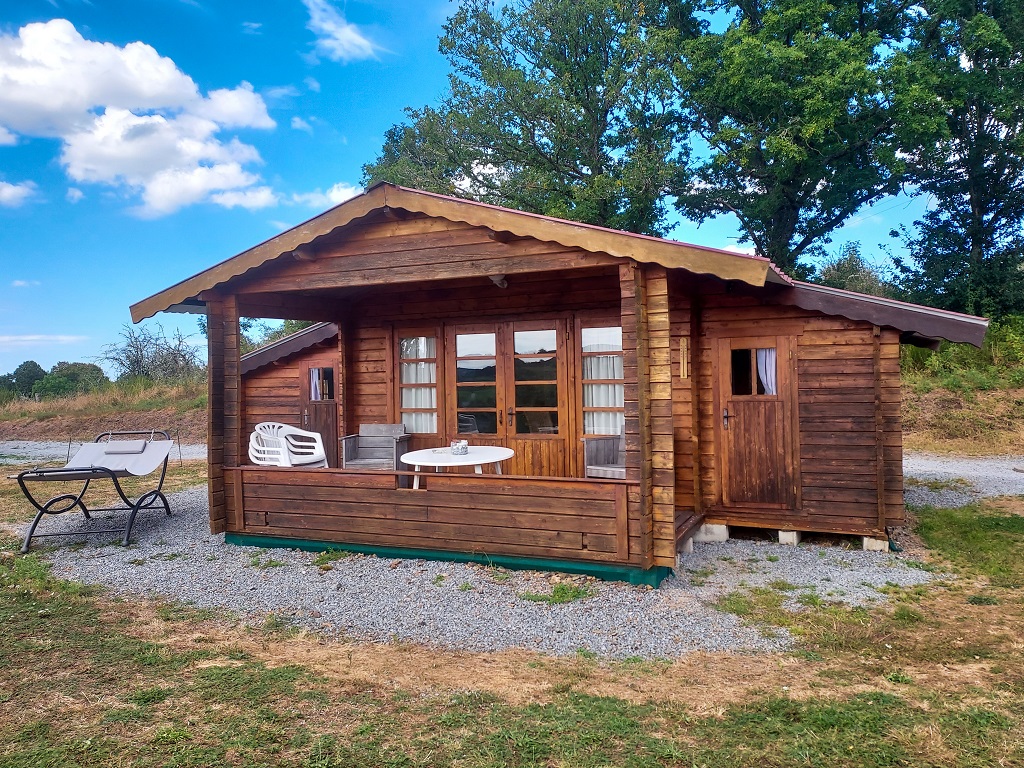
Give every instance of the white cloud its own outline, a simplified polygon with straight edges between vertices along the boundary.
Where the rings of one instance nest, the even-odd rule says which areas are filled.
[[[294,85],[286,85],[284,86],[278,86],[267,88],[264,92],[265,97],[272,101],[281,101],[298,96],[300,92]]]
[[[321,92],[321,86],[319,82],[315,78],[311,77],[307,77],[303,81],[309,91],[317,93]]]
[[[312,133],[312,126],[305,120],[298,116],[293,116],[291,120],[291,128]]]
[[[270,187],[263,186],[239,191],[234,190],[213,195],[211,199],[218,204],[229,208],[240,207],[252,210],[276,205],[278,201],[277,196]]]
[[[73,187],[69,187],[66,194],[66,198],[69,202],[74,203],[78,202],[84,198],[84,193],[80,189]]]
[[[340,182],[330,187],[325,193],[318,189],[313,192],[292,194],[293,202],[315,208],[324,208],[337,205],[362,193],[364,189],[344,182]]]
[[[27,287],[32,287],[41,285],[40,281],[36,280],[24,280],[16,279],[11,282],[11,286],[16,288]]]
[[[242,22],[243,33],[248,34],[257,35],[262,33],[261,29],[263,25],[262,23],[252,22]]]
[[[9,207],[18,207],[28,200],[35,193],[36,185],[30,181],[16,184],[0,181],[0,206]]]
[[[375,58],[378,46],[362,34],[357,26],[347,21],[340,11],[327,0],[302,0],[310,15],[310,19],[307,28],[317,36],[315,47],[317,52],[331,60],[345,63],[355,60]]]
[[[63,335],[0,335],[0,349],[9,349],[41,345],[59,345],[79,343],[89,340],[87,336]]]
[[[225,128],[274,128],[262,97],[246,81],[232,89],[216,89],[203,96],[193,80],[149,45],[137,41],[123,47],[84,39],[67,19],[24,25],[16,35],[0,35],[0,132],[54,138],[62,141],[61,161],[72,181],[111,185],[141,196],[143,204],[136,210],[146,216],[162,215],[198,202],[214,202],[214,194],[258,188],[259,176],[241,167],[260,160],[257,150],[235,138],[225,139],[219,135]]]
[[[17,143],[17,136],[7,129],[0,125],[0,146],[11,146]]]

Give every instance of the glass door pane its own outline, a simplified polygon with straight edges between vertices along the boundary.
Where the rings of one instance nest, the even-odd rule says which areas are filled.
[[[461,434],[498,434],[501,421],[498,398],[497,354],[496,333],[464,333],[455,335],[456,347],[456,394],[457,432]]]
[[[517,331],[513,332],[513,352],[515,433],[520,435],[527,434],[559,435],[559,385],[557,349],[558,335],[555,328],[548,329]]]

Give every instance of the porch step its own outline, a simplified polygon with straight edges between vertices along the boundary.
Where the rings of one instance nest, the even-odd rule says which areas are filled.
[[[688,553],[692,552],[693,548],[693,535],[702,527],[705,515],[694,513],[681,522],[677,527],[676,532],[677,552]]]

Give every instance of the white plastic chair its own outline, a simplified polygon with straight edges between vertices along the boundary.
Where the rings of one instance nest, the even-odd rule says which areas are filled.
[[[286,424],[274,422],[264,422],[256,425],[255,431],[250,435],[249,446],[249,456],[254,464],[280,466],[327,467],[328,463],[322,437],[319,433],[300,429]]]

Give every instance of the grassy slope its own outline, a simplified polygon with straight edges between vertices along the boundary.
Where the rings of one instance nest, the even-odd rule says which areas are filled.
[[[17,401],[0,407],[0,440],[90,440],[104,430],[167,429],[174,438],[185,443],[201,443],[206,441],[206,384],[174,386],[155,386],[143,389],[125,390],[117,387],[98,393],[38,402]]]

